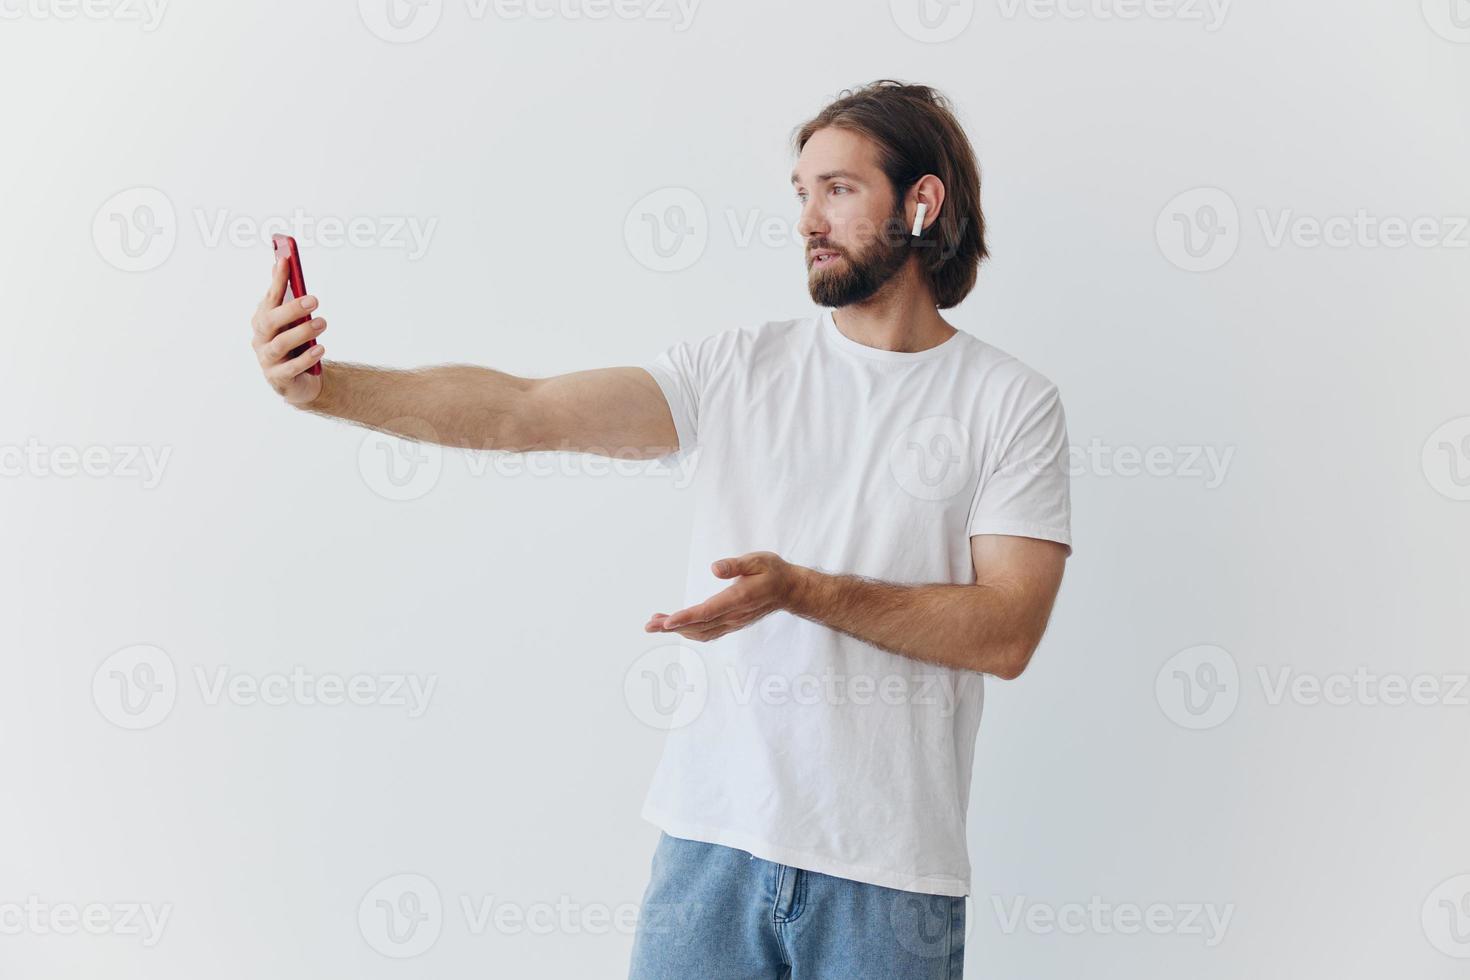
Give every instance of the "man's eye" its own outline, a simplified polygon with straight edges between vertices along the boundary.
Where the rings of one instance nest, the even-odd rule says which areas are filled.
[[[807,196],[805,192],[798,192],[796,195],[797,200],[803,203],[805,203]]]
[[[832,189],[833,193],[847,193],[850,189],[842,185],[835,185]]]

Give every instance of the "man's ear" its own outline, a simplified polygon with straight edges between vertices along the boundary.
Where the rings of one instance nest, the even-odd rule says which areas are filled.
[[[918,180],[909,190],[905,204],[906,222],[911,229],[915,226],[919,203],[924,204],[923,229],[930,227],[939,216],[945,199],[945,189],[941,180],[933,174],[927,174]]]

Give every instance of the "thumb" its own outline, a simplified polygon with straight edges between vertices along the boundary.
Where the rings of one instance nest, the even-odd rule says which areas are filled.
[[[750,568],[749,555],[718,560],[712,564],[712,569],[715,575],[720,578],[729,578],[749,573],[754,570]]]

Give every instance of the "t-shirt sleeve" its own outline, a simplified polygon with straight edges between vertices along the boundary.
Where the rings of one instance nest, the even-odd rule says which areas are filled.
[[[1001,447],[992,466],[981,478],[971,509],[969,535],[996,534],[1030,537],[1060,542],[1072,550],[1070,519],[1070,453],[1064,408],[1056,386],[1048,384],[1037,399],[1014,416],[1016,421],[1000,434]]]
[[[707,336],[697,341],[684,341],[673,344],[652,360],[642,365],[654,379],[664,396],[672,416],[679,442],[679,453],[688,453],[699,444],[701,412],[707,408],[709,391],[714,380],[730,368],[740,349],[744,334],[738,328]]]
[[[679,342],[668,348],[651,361],[643,365],[662,391],[672,416],[677,435],[680,452],[687,452],[697,444],[697,424],[701,383],[693,345],[687,342]]]

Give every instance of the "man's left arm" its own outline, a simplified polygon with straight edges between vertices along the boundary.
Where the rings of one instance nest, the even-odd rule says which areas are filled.
[[[981,534],[970,537],[975,584],[896,584],[852,575],[832,574],[786,562],[772,552],[758,552],[714,562],[714,574],[737,581],[705,602],[670,615],[656,614],[644,628],[650,632],[675,632],[690,639],[706,641],[741,628],[774,611],[785,610],[904,657],[961,669],[973,670],[1012,680],[1024,671],[1045,630],[1060,585],[1069,548],[1064,544],[1040,539],[1000,534]]]

